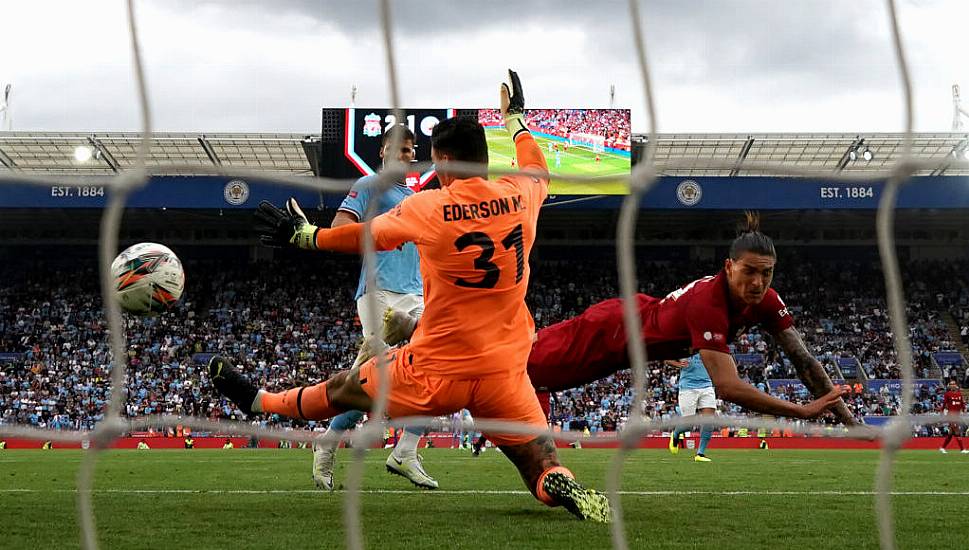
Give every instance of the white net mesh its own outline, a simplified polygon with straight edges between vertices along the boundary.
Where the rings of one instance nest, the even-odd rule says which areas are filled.
[[[231,431],[238,434],[267,437],[280,436],[279,430],[257,427],[241,422],[214,422],[199,418],[156,416],[126,422],[122,421],[125,376],[127,355],[120,309],[112,297],[110,265],[117,251],[119,225],[128,195],[147,181],[146,161],[151,148],[152,125],[133,1],[127,0],[127,14],[133,61],[143,124],[142,137],[136,165],[114,177],[88,180],[90,184],[106,185],[111,196],[102,218],[100,237],[100,276],[112,352],[111,391],[107,414],[92,432],[52,431],[14,425],[0,425],[0,437],[16,437],[63,442],[90,442],[78,473],[77,511],[84,549],[98,548],[92,501],[93,471],[100,451],[125,432],[155,426],[184,426],[196,430]],[[635,403],[628,423],[617,436],[596,438],[600,441],[617,441],[621,444],[610,467],[607,486],[613,509],[612,535],[614,548],[628,549],[620,499],[623,462],[644,434],[651,431],[701,425],[793,430],[798,433],[825,433],[808,424],[798,426],[771,420],[728,417],[705,422],[693,418],[668,421],[644,418],[646,352],[638,336],[641,326],[633,297],[637,290],[633,233],[642,197],[656,181],[657,173],[654,161],[657,119],[638,1],[628,1],[636,53],[645,92],[649,134],[644,157],[629,176],[630,192],[622,204],[616,240],[619,277],[633,375]],[[892,471],[896,453],[911,435],[913,424],[930,425],[951,421],[937,416],[911,416],[914,387],[911,348],[893,232],[894,208],[899,187],[915,172],[933,167],[911,159],[913,121],[911,84],[894,0],[885,0],[903,92],[905,116],[905,143],[903,156],[885,172],[835,176],[840,180],[886,180],[877,215],[878,244],[885,278],[892,333],[903,379],[902,406],[899,416],[875,434],[884,443],[874,491],[881,549],[896,547],[891,503]],[[364,541],[360,520],[360,491],[364,448],[381,436],[388,423],[372,421],[355,434],[355,458],[346,479],[345,523],[348,548],[362,549]],[[331,192],[347,192],[352,182],[219,168],[213,174],[268,179],[278,184]],[[392,107],[400,108],[390,0],[381,0],[380,13]],[[476,430],[539,435],[548,433],[561,440],[575,441],[582,437],[577,434],[542,432],[519,424],[486,420],[475,421]],[[746,172],[809,176],[814,174],[782,164],[744,163]],[[373,207],[366,213],[365,248],[366,275],[371,285],[375,279],[375,253],[369,222],[375,213]],[[14,174],[0,177],[0,183],[25,183],[43,186],[74,183],[69,179]],[[682,168],[733,169],[735,160],[711,161],[688,159]],[[381,377],[381,388],[370,418],[382,419],[387,401],[387,377]],[[439,425],[432,418],[404,418],[390,422],[394,427]],[[309,432],[286,432],[285,439],[310,443],[317,437]],[[872,438],[873,431],[863,428],[845,429],[841,437]],[[595,183],[597,178],[555,175],[558,180]],[[379,183],[387,190],[398,174],[383,172]],[[378,318],[377,304],[371,293],[366,305],[372,318]],[[665,169],[676,170],[677,162],[669,162]],[[798,185],[797,180],[788,180],[787,185]]]

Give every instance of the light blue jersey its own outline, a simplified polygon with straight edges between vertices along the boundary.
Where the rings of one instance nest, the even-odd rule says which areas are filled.
[[[376,282],[379,289],[404,294],[423,295],[423,285],[419,265],[419,256],[416,246],[409,242],[397,250],[377,252],[377,265]],[[372,187],[376,184],[377,176],[365,176],[355,183],[342,203],[338,210],[350,212],[362,222],[373,193]],[[407,197],[413,194],[413,190],[402,184],[397,184],[380,196],[375,215],[384,213],[395,207]],[[366,272],[362,268],[355,299],[360,298],[366,291]]]
[[[681,369],[678,385],[678,390],[699,389],[713,387],[713,384],[706,369],[703,364],[698,352],[690,357],[688,366]]]

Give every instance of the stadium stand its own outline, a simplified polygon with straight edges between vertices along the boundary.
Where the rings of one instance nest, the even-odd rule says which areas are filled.
[[[130,369],[125,414],[132,418],[157,413],[205,416],[212,419],[240,417],[231,403],[214,398],[202,365],[214,353],[229,354],[244,361],[261,383],[273,388],[319,381],[353,362],[359,331],[351,294],[358,267],[356,259],[325,255],[308,266],[306,257],[255,263],[244,260],[189,260],[186,297],[173,312],[158,317],[128,319]],[[0,292],[0,421],[61,429],[89,429],[101,418],[106,401],[107,342],[92,260],[79,271],[76,262],[52,260],[8,264],[1,275],[7,283]],[[887,324],[881,280],[874,265],[838,261],[838,277],[830,277],[834,263],[802,259],[784,262],[775,286],[791,307],[799,328],[834,381],[860,384],[849,402],[856,415],[871,423],[897,413],[900,406],[898,372]],[[908,313],[920,380],[916,412],[937,411],[944,377],[966,382],[965,358],[955,345],[963,345],[941,319],[947,314],[966,323],[965,293],[951,293],[968,267],[965,262],[920,262],[905,266],[912,290]],[[529,302],[539,328],[574,316],[593,303],[618,295],[610,261],[548,259],[535,262]],[[629,372],[622,372],[604,380],[553,396],[552,424],[564,430],[610,431],[626,422],[633,399]],[[740,337],[733,350],[743,376],[757,387],[788,399],[807,400],[807,392],[769,338],[755,331]],[[713,262],[639,262],[643,293],[662,296],[684,283],[716,270]],[[653,363],[649,370],[647,415],[665,418],[675,414],[676,368]],[[292,426],[277,419],[263,419],[262,424]],[[734,406],[724,406],[724,412],[743,412]]]

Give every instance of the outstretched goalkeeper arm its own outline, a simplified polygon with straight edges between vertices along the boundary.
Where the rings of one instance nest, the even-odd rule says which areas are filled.
[[[511,88],[505,83],[501,84],[500,95],[500,105],[505,127],[515,143],[516,153],[521,169],[533,170],[547,173],[547,162],[540,148],[532,136],[525,123],[524,114],[524,98],[520,80],[517,73],[509,69],[509,79],[511,83]],[[547,186],[549,181],[547,176],[542,179]]]
[[[294,198],[289,198],[283,210],[266,201],[261,202],[256,212],[257,223],[255,228],[263,245],[274,247],[286,247],[290,246],[310,250],[324,250],[354,254],[363,252],[363,223],[349,223],[331,228],[323,228],[310,223]],[[405,242],[419,240],[421,224],[400,219],[398,223],[380,224],[387,227],[379,230],[377,222],[371,225],[377,251],[393,250]],[[396,211],[384,214],[378,217],[396,216],[401,218],[407,202],[414,197],[409,197],[397,207]]]

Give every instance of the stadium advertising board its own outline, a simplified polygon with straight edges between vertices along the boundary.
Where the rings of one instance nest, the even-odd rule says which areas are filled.
[[[835,183],[830,181],[763,177],[662,177],[641,201],[641,208],[667,210],[701,209],[710,210],[765,210],[790,209],[813,210],[875,210],[884,186],[880,183]],[[289,196],[296,196],[302,204],[337,207],[343,198],[341,194],[326,194],[253,180],[212,176],[154,176],[148,185],[132,193],[126,205],[137,208],[231,208],[254,209],[262,199],[281,205]],[[11,184],[0,186],[0,208],[101,208],[107,204],[108,189],[88,183],[80,176],[75,185],[39,186]],[[969,178],[962,176],[925,176],[913,178],[900,190],[897,204],[899,209],[969,209]],[[588,196],[561,208],[617,209],[624,197],[620,195]],[[573,195],[560,193],[549,198],[550,203],[572,201]]]
[[[902,380],[898,379],[872,379],[867,381],[867,388],[870,393],[880,393],[884,387],[888,393],[896,394],[900,394],[902,390]],[[923,387],[935,390],[934,389],[943,387],[941,380],[937,379],[916,379],[912,382],[916,388]]]
[[[849,183],[818,179],[763,177],[680,177],[666,176],[660,178],[642,200],[641,207],[647,209],[743,210],[747,209],[762,210],[876,210],[884,187],[883,182],[865,182]],[[899,191],[897,205],[901,209],[969,209],[969,176],[923,176],[911,178]],[[582,202],[581,208],[618,208],[623,197],[608,196]],[[571,197],[554,197],[551,201],[568,201]]]
[[[277,204],[282,204],[291,196],[296,197],[303,205],[314,205],[320,201],[319,192],[246,179],[215,176],[155,176],[144,186],[132,192],[126,202],[126,207],[135,208],[228,209],[255,209],[263,199]],[[0,208],[102,208],[107,205],[110,192],[105,186],[93,183],[90,178],[78,177],[73,185],[40,186],[23,184],[0,185]]]
[[[402,109],[400,120],[387,108],[349,108],[345,109],[324,109],[321,136],[320,174],[325,177],[340,178],[356,178],[375,173],[380,167],[379,150],[383,133],[395,124],[404,124],[415,134],[416,162],[430,161],[430,134],[437,121],[454,116],[475,117],[485,127],[491,167],[505,170],[518,168],[513,145],[504,128],[500,112],[495,109]],[[631,170],[630,113],[629,109],[528,109],[525,113],[526,122],[544,153],[550,170],[557,173],[593,176],[627,176]],[[552,180],[552,194],[580,195],[595,194],[624,194],[628,187],[621,181],[588,184]],[[433,181],[433,170],[408,175],[408,185],[419,189]]]

